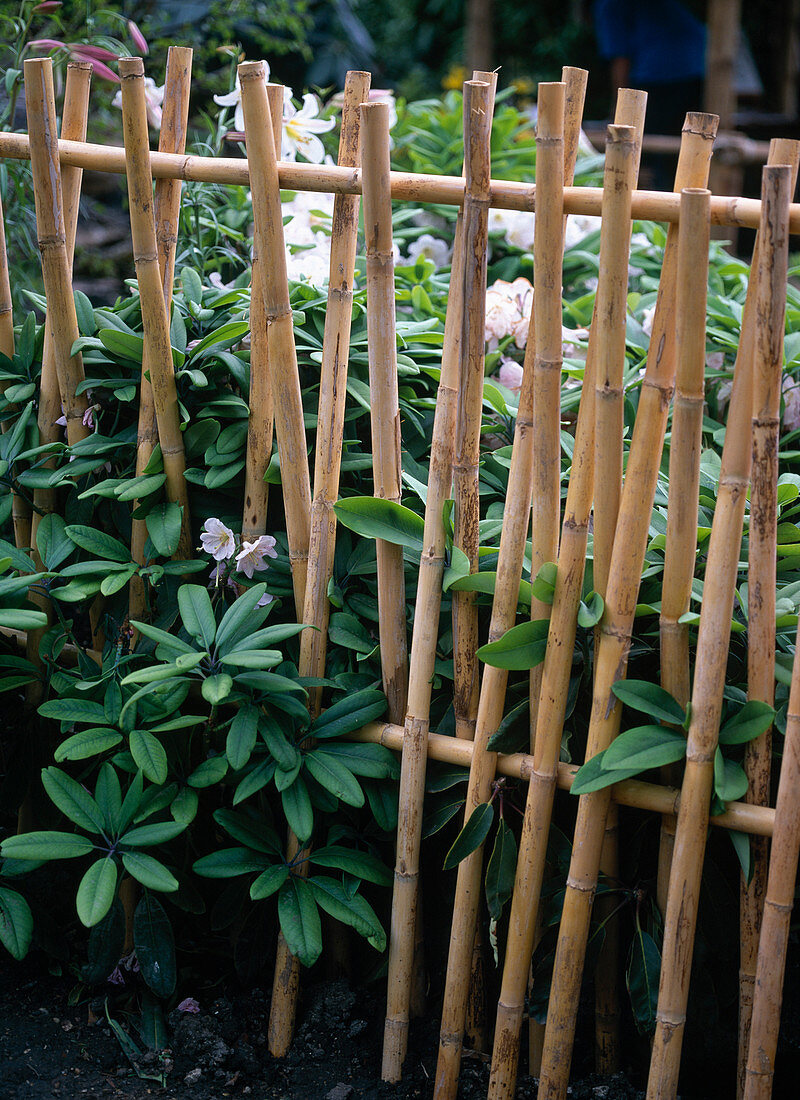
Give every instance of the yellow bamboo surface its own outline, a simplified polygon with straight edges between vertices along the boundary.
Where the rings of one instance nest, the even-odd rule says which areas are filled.
[[[149,365],[158,435],[166,478],[166,494],[170,502],[177,503],[182,509],[180,540],[174,556],[179,560],[188,560],[192,555],[189,509],[185,476],[185,463],[169,331],[169,322],[160,271],[153,205],[153,184],[148,161],[149,140],[144,83],[144,67],[141,58],[119,58],[122,99],[123,130],[128,161],[128,189],[134,259],[142,313],[144,349],[143,357]]]
[[[400,504],[401,498],[401,438],[396,355],[394,273],[392,246],[391,200],[388,184],[390,159],[389,140],[389,105],[383,101],[361,106],[364,222],[367,265],[367,318],[374,495]],[[387,698],[390,719],[399,723],[405,719],[408,686],[407,631],[403,550],[401,546],[378,539],[376,543],[378,578],[379,631],[383,688]]]
[[[249,186],[248,162],[242,159],[168,155],[154,152],[150,155],[154,178],[165,177]],[[283,162],[279,167],[280,186],[285,189],[338,194],[361,194],[361,171],[334,166]],[[425,202],[461,206],[464,198],[463,178],[410,173],[391,172],[392,200],[416,203]],[[124,150],[111,146],[61,141],[59,147],[61,162],[89,169],[117,174],[124,174]],[[711,224],[717,225],[758,228],[761,200],[737,196],[711,196]],[[673,193],[637,190],[632,195],[632,215],[635,219],[678,223],[680,196]],[[490,205],[495,208],[533,211],[535,207],[535,185],[513,181],[493,180],[490,185]],[[600,215],[603,189],[594,187],[566,187],[565,192],[565,213]],[[0,133],[0,159],[29,159],[29,135]],[[800,202],[790,205],[790,233],[800,234]]]
[[[738,357],[721,465],[719,488],[710,541],[699,629],[686,762],[665,921],[657,1016],[647,1093],[649,1100],[669,1100],[676,1096],[701,879],[718,736],[745,505],[752,460],[751,428],[754,373],[782,359],[788,242],[787,221],[791,169],[787,166],[765,167],[762,190],[762,224],[759,231],[758,263],[755,275],[754,342],[752,355]]]
[[[331,263],[320,375],[320,391],[314,478],[314,497],[311,511],[309,560],[303,621],[319,628],[304,631],[301,637],[300,675],[324,677],[327,633],[330,610],[327,589],[333,570],[336,524],[333,506],[338,496],[352,309],[354,268],[359,216],[359,198],[355,195],[337,195],[334,201],[331,241]],[[338,161],[341,166],[355,166],[360,160],[360,105],[369,95],[370,74],[354,70],[348,73],[345,82]],[[318,713],[321,690],[310,689],[311,713]]]
[[[696,557],[698,500],[702,438],[706,336],[707,266],[697,263],[697,252],[708,250],[708,209],[710,193],[696,193],[685,202],[685,215],[694,218],[689,234],[680,234],[678,256],[676,352],[677,364],[669,463],[669,496],[660,624],[661,665],[661,685],[686,709],[690,698],[689,627],[679,619],[688,611]],[[662,913],[665,909],[676,823],[676,818],[672,815],[663,819],[661,827],[658,871],[657,902]],[[677,778],[673,768],[662,770],[663,779]],[[694,237],[700,242],[695,250]]]
[[[597,655],[593,700],[586,756],[587,760],[607,747],[619,729],[620,710],[611,687],[624,673],[648,531],[675,368],[674,337],[674,306],[677,236],[674,231],[668,235],[648,357],[620,507]],[[540,1099],[563,1096],[566,1092],[581,976],[609,799],[607,790],[580,797],[572,857],[558,943],[539,1090]],[[684,142],[676,179],[677,187],[704,185],[717,122],[712,117],[690,113],[684,127]]]
[[[534,362],[537,349],[533,313],[527,343],[497,569],[497,578],[488,640],[496,640],[514,624],[528,526],[532,491]],[[434,1095],[438,1098],[455,1097],[463,1036],[469,981],[469,966],[476,930],[481,890],[482,845],[459,863],[450,944]],[[487,750],[488,741],[502,717],[508,671],[486,665],[482,679],[465,814],[465,825],[475,808],[489,800],[497,755]],[[564,84],[556,83],[539,85],[539,126],[559,158],[550,168],[557,173],[556,184],[563,179]],[[549,234],[548,247],[559,255],[562,242],[560,212],[553,217],[550,211],[540,210],[537,220],[544,214],[538,238],[542,243],[542,229]],[[557,292],[560,303],[560,273],[557,284],[543,285],[543,297]],[[558,186],[550,194],[552,204],[560,209]]]
[[[39,248],[41,253],[43,279],[48,306],[47,325],[50,330],[61,402],[67,425],[67,440],[71,444],[85,438],[91,430],[83,423],[87,407],[86,394],[75,392],[84,380],[83,362],[80,353],[72,356],[71,349],[79,334],[72,291],[65,222],[53,86],[52,61],[47,58],[26,60],[24,64],[26,99],[31,145],[31,164],[33,176]]]
[[[753,460],[750,514],[748,590],[748,698],[774,704],[775,646],[778,444],[779,435],[782,365],[780,361],[769,363],[757,361],[754,379],[753,434]],[[751,877],[749,883],[740,882],[740,987],[738,1096],[744,1091],[750,1022],[759,947],[759,935],[768,875],[768,847],[766,841],[756,841],[751,846]],[[770,800],[772,749],[772,729],[746,745],[744,767],[750,783],[745,800],[766,805]],[[768,164],[787,164],[791,167],[790,196],[794,194],[800,155],[800,142],[775,139],[770,145]]]
[[[238,67],[249,155],[254,167],[251,182],[256,251],[260,254],[270,256],[261,285],[268,329],[269,365],[290,557],[297,615],[301,617],[304,609],[310,528],[311,495],[308,458],[299,378],[288,287],[278,171],[270,110],[265,83],[264,62],[244,62]]]
[[[166,153],[182,153],[185,148],[191,85],[192,49],[184,47],[170,47],[167,60],[161,129],[159,136],[159,150]],[[168,316],[171,308],[181,191],[180,180],[160,179],[155,183],[154,210],[156,242],[162,292]],[[151,359],[152,345],[148,343],[144,349],[140,385],[136,464],[136,477],[143,475],[158,439],[153,388],[150,381],[153,370]],[[146,616],[145,582],[137,574],[130,581],[130,618],[140,620]],[[144,551],[147,534],[145,520],[132,519],[131,549],[132,559],[141,565],[145,564]]]

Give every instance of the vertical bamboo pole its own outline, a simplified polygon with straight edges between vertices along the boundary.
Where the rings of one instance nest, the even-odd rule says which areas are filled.
[[[752,1004],[744,1100],[768,1100],[771,1096],[780,1019],[784,976],[791,916],[793,910],[800,839],[800,635],[796,643],[788,712],[775,814],[768,879],[760,936],[754,996]]]
[[[392,247],[391,199],[389,187],[389,105],[377,102],[361,106],[362,143],[362,178],[367,269],[367,317],[374,488],[375,496],[401,503],[400,417],[396,365],[394,270]],[[376,543],[378,578],[378,602],[381,660],[384,691],[389,701],[389,720],[399,724],[404,720],[407,700],[408,677],[403,547],[378,539]]]
[[[774,704],[778,447],[782,358],[776,362],[756,361],[754,380],[753,457],[750,514],[748,593],[748,698]],[[759,935],[768,875],[768,841],[755,837],[751,843],[752,876],[749,885],[742,880],[740,884],[740,987],[738,1095],[742,1095],[745,1084],[750,1021],[757,964]],[[744,767],[750,781],[745,800],[760,805],[769,805],[772,750],[771,729],[746,746]],[[794,193],[800,155],[800,142],[784,140],[771,143],[768,163],[791,165],[790,195]]]
[[[587,70],[565,65],[562,69],[562,80],[565,84],[564,159],[564,184],[568,187],[572,182],[577,158],[588,74]],[[544,1038],[544,1026],[531,1014],[528,1027],[529,1071],[530,1075],[538,1077],[541,1063],[541,1055]],[[530,681],[530,752],[535,750],[536,714],[538,710],[543,665],[531,670]],[[541,929],[537,921],[534,937],[536,945],[541,937]],[[619,122],[623,124],[628,120],[618,117]],[[529,978],[529,987],[532,983],[532,973]]]
[[[677,367],[669,462],[669,497],[660,625],[661,685],[686,709],[690,698],[689,627],[678,620],[688,611],[696,556],[697,515],[702,437],[706,332],[707,267],[699,264],[691,239],[682,233],[679,240],[678,265],[676,351]],[[662,819],[658,867],[657,900],[661,913],[665,913],[669,878],[677,817],[670,815]],[[693,233],[705,233],[708,211],[701,217],[700,200],[694,199],[686,205],[686,217],[694,217]],[[676,782],[678,778],[674,768],[662,776]]]
[[[514,623],[530,512],[532,488],[534,363],[538,354],[548,364],[559,357],[561,345],[560,303],[561,297],[560,255],[563,241],[562,223],[564,84],[559,82],[539,85],[539,128],[545,165],[539,165],[539,198],[535,231],[542,273],[540,306],[532,318],[527,345],[498,562],[498,574],[488,639],[497,639]],[[482,845],[459,863],[434,1095],[439,1100],[456,1095],[468,991],[469,969],[481,895]],[[490,799],[496,754],[487,750],[488,741],[502,717],[508,671],[488,665],[483,672],[465,815],[466,823],[476,807]],[[553,339],[553,317],[557,315],[557,343]],[[540,315],[543,332],[532,332]]]
[[[134,260],[141,304],[145,357],[149,365],[156,421],[166,477],[166,493],[169,500],[182,508],[181,534],[175,558],[186,561],[192,554],[189,509],[185,476],[185,463],[169,332],[169,322],[159,265],[159,254],[153,207],[153,192],[144,83],[144,67],[141,58],[119,58],[119,70],[121,83],[123,127]]]
[[[440,614],[445,542],[442,508],[451,491],[460,373],[464,295],[464,218],[462,209],[457,215],[442,355],[442,363],[433,428],[424,532],[412,633],[407,714],[405,720],[401,766],[397,850],[389,947],[389,968],[382,1068],[383,1080],[398,1082],[407,1047],[414,949],[415,928],[419,920],[419,867],[431,694]]]
[[[192,49],[185,47],[170,47],[166,67],[164,103],[159,142],[159,153],[181,153],[185,151],[191,83]],[[155,182],[154,211],[157,250],[162,293],[168,316],[171,308],[181,191],[181,180],[159,179]],[[158,440],[153,391],[150,379],[153,371],[151,343],[144,347],[140,387],[136,464],[136,476],[142,476]],[[147,605],[144,580],[136,574],[130,581],[130,617],[139,620],[145,618]],[[132,519],[131,558],[142,566],[145,562],[144,550],[147,534],[145,520]]]
[[[267,257],[259,255],[255,237],[252,246],[250,321],[251,344],[248,435],[246,453],[244,500],[241,537],[252,540],[265,533],[269,486],[264,479],[271,459],[274,422],[274,405],[269,373],[269,337],[263,289],[264,267],[269,261]],[[276,159],[280,161],[282,140],[283,86],[267,83],[267,92],[273,129]]]
[[[606,408],[610,439],[614,439],[614,449],[605,453],[598,450],[597,415],[603,415],[603,403],[595,399],[595,463],[600,473],[595,485],[606,484],[605,478],[609,478],[609,490],[606,494],[595,492],[594,512],[593,581],[595,590],[605,597],[613,537],[616,526],[622,477],[623,421],[624,396],[622,389],[624,366],[624,333],[622,358],[615,360],[613,386],[612,410]],[[618,902],[614,895],[601,897],[598,906],[598,918],[605,922],[605,937],[595,971],[595,1064],[597,1072],[608,1075],[619,1069],[620,973],[619,917],[613,914]],[[615,121],[634,127],[636,144],[632,168],[634,183],[638,177],[647,98],[646,93],[632,89],[620,89]],[[619,878],[619,845],[618,806],[609,805],[599,871],[612,883]],[[630,241],[630,229],[626,229],[625,240]],[[627,298],[627,272],[625,291]]]
[[[265,84],[265,70],[262,62],[243,62],[239,68],[251,180],[256,247],[260,254],[271,257],[264,269],[263,291],[268,329],[270,376],[274,402],[274,409],[297,617],[302,616],[304,607],[310,528],[311,494],[306,440],[291,309],[289,299],[277,164],[270,109]]]
[[[324,675],[325,643],[329,613],[327,586],[332,573],[335,544],[335,516],[332,509],[337,497],[340,468],[359,205],[358,196],[339,195],[335,198],[327,311],[324,334],[315,474],[315,498],[309,514],[310,555],[307,547],[307,575],[299,552],[293,557],[296,599],[300,580],[305,607],[297,610],[303,621],[319,627],[319,631],[306,631],[301,644],[300,669],[307,675]],[[299,964],[279,931],[269,1026],[269,1051],[280,1058],[287,1053],[293,1032],[299,986]],[[354,168],[360,159],[360,102],[368,97],[370,77],[366,72],[350,72],[346,79],[338,163]],[[279,451],[282,430],[292,446],[298,434],[296,420],[293,428],[290,418],[299,415],[302,428],[302,408],[285,367],[278,378],[272,373],[273,392],[278,395],[278,415],[284,418],[285,428],[278,427]],[[288,295],[282,308],[288,309],[289,331],[271,335],[269,347],[271,369],[277,351],[286,358],[287,340],[291,340],[291,355],[295,355]],[[270,231],[273,248],[280,244],[284,284],[286,279],[280,211],[271,208],[266,212],[272,220]],[[271,269],[264,271],[265,300],[275,303],[283,292]],[[299,842],[290,829],[286,857],[291,860],[300,850]],[[282,102],[268,85],[271,116],[278,117]],[[319,710],[319,692],[309,697],[312,714]],[[277,170],[266,194],[277,194]],[[266,308],[270,326],[276,310]],[[279,149],[279,131],[275,126],[275,142]]]
[[[333,505],[338,497],[353,293],[353,284],[359,213],[359,198],[355,195],[336,195],[334,202],[331,243],[331,262],[320,377],[320,389],[308,571],[303,621],[319,629],[304,631],[301,637],[300,675],[324,677],[327,631],[330,609],[327,590],[333,569],[336,523]],[[370,80],[368,72],[348,72],[345,83],[338,165],[356,168],[360,159],[360,104],[368,99]],[[310,689],[312,714],[319,713],[320,689]]]
[[[718,497],[713,521],[699,629],[686,762],[667,907],[657,1016],[647,1093],[649,1100],[676,1096],[704,852],[724,684],[746,496],[752,461],[753,378],[757,372],[776,373],[774,364],[782,362],[788,246],[788,215],[791,169],[787,166],[768,166],[764,168],[755,291],[754,354],[743,361],[736,371],[723,453]]]
[[[27,111],[39,247],[42,259],[42,272],[48,306],[47,323],[52,332],[53,352],[61,399],[67,424],[68,443],[75,443],[89,435],[89,428],[82,422],[88,405],[85,393],[77,394],[76,390],[85,378],[81,354],[71,355],[71,347],[79,335],[72,291],[64,212],[51,59],[27,59],[24,64]]]
[[[490,91],[486,107],[476,107],[477,111],[486,111],[486,116],[469,117],[467,111],[467,90],[465,81],[464,120],[465,145],[479,122],[485,126],[486,166],[473,164],[476,174],[470,193],[469,178],[464,203],[465,245],[466,249],[461,377],[459,389],[454,467],[454,489],[455,507],[454,544],[467,555],[472,573],[478,570],[479,517],[478,471],[485,354],[486,241],[489,193],[492,96]],[[457,736],[474,739],[477,706],[478,674],[476,652],[478,645],[477,605],[474,592],[453,592],[452,597],[454,652],[454,707]],[[467,235],[467,224],[471,225],[473,236]]]
[[[613,683],[624,675],[667,416],[674,378],[674,306],[677,234],[668,234],[653,330],[621,502],[596,661],[595,685],[587,749],[587,760],[606,748],[618,730],[620,710],[612,691]],[[596,888],[609,795],[606,790],[580,797],[573,849],[555,963],[539,1091],[540,1100],[564,1096],[566,1092],[578,1000],[594,892]],[[677,181],[682,186],[700,186],[706,182],[716,118],[690,113],[684,127]]]

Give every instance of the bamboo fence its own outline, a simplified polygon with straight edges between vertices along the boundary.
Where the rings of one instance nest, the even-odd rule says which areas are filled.
[[[383,1067],[386,1080],[399,1081],[407,1046],[415,952],[421,937],[418,888],[425,767],[429,758],[470,768],[465,817],[490,800],[496,773],[529,783],[508,933],[488,1096],[512,1097],[555,791],[570,788],[577,768],[558,762],[591,513],[594,526],[594,586],[606,599],[598,640],[587,759],[608,746],[620,727],[612,685],[624,675],[668,411],[677,369],[661,622],[662,684],[684,704],[691,699],[686,613],[694,568],[704,368],[705,278],[709,225],[759,227],[752,284],[744,314],[698,635],[685,777],[679,791],[674,770],[659,785],[636,779],[581,797],[542,1055],[540,1098],[565,1096],[592,903],[599,871],[615,873],[614,844],[604,845],[618,804],[662,816],[658,900],[666,909],[664,957],[648,1096],[675,1097],[707,824],[754,837],[755,885],[743,889],[740,1088],[749,1099],[771,1093],[788,930],[800,844],[796,787],[800,767],[799,668],[794,668],[778,802],[769,806],[769,735],[748,749],[748,799],[708,816],[738,551],[751,464],[749,693],[751,699],[773,700],[777,450],[788,232],[800,230],[800,204],[790,204],[799,156],[797,143],[772,143],[761,200],[714,196],[704,190],[716,125],[712,115],[687,115],[674,194],[634,190],[643,96],[629,91],[609,132],[604,189],[572,187],[586,74],[565,69],[563,82],[540,85],[536,183],[491,180],[489,150],[494,81],[487,72],[464,84],[464,179],[391,172],[387,105],[368,103],[369,73],[347,74],[338,165],[293,164],[279,160],[283,88],[266,84],[263,62],[239,66],[248,160],[185,156],[192,51],[170,50],[159,151],[149,150],[142,60],[120,57],[124,148],[86,144],[90,66],[69,66],[61,139],[57,138],[51,61],[25,61],[29,134],[0,134],[0,158],[30,159],[47,308],[39,414],[40,441],[56,442],[62,408],[70,445],[91,433],[70,277],[82,170],[127,174],[134,256],[144,331],[136,472],[142,474],[158,441],[163,456],[167,497],[183,510],[177,559],[192,557],[191,526],[169,328],[181,179],[250,185],[253,197],[250,402],[241,536],[254,539],[266,530],[266,473],[276,432],[297,619],[312,626],[301,640],[300,675],[324,678],[342,440],[360,195],[364,199],[368,338],[375,496],[402,501],[391,218],[391,202],[444,203],[459,207],[409,663],[407,655],[404,562],[399,546],[378,541],[378,616],[389,721],[367,725],[351,739],[403,751]],[[544,663],[531,677],[531,752],[499,755],[487,747],[502,718],[508,671],[490,666],[477,674],[478,622],[473,593],[454,591],[456,738],[430,732],[431,689],[438,636],[446,539],[441,509],[454,487],[456,544],[477,571],[488,212],[491,207],[535,212],[535,293],[514,439],[489,634],[494,641],[514,625],[531,515],[532,579],[545,561],[558,563],[552,609],[534,601],[532,616],[550,619]],[[328,303],[323,344],[313,499],[285,260],[280,188],[335,194]],[[563,521],[560,484],[561,290],[564,216],[569,213],[602,215],[600,274]],[[622,458],[627,270],[631,221],[648,218],[669,224],[653,330],[624,483]],[[456,1094],[481,906],[482,844],[459,863],[434,1094],[439,1100]],[[279,936],[269,1033],[270,1050],[283,1056],[292,1040],[300,967]],[[598,1065],[608,1071],[616,1058],[616,951],[597,977]],[[56,491],[36,489],[31,510],[19,494],[12,509],[16,544],[33,546],[40,517],[59,508]],[[0,210],[0,352],[15,352],[8,270]],[[131,615],[147,617],[147,591],[138,579],[130,585]],[[132,559],[143,565],[146,527],[136,518],[131,541]],[[8,633],[36,658],[39,634]],[[86,654],[100,663],[102,606],[92,610],[99,648]],[[310,713],[320,713],[321,689],[311,688]],[[299,842],[289,835],[288,859],[298,855]],[[772,862],[766,879],[766,844],[772,836]]]

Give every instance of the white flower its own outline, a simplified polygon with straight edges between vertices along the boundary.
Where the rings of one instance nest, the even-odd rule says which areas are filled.
[[[645,309],[643,313],[641,324],[642,329],[648,336],[652,336],[653,322],[656,308],[654,304],[653,306]]]
[[[234,120],[234,126],[237,131],[244,131],[244,116],[241,101],[241,86],[238,71],[235,78],[235,84],[234,89],[225,95],[220,96],[216,95],[212,97],[216,104],[223,107],[235,107]],[[264,60],[262,60],[265,70],[265,78],[268,83],[270,76],[270,65]]]
[[[231,557],[235,550],[235,540],[233,532],[217,518],[209,518],[204,525],[204,532],[200,536],[203,550],[212,556],[216,561],[220,562]]]
[[[165,86],[157,86],[152,78],[144,77],[145,97],[147,108],[147,115],[149,123],[155,130],[160,130],[162,121],[162,108]],[[119,89],[112,100],[112,105],[121,109],[122,103],[122,93]]]
[[[277,555],[275,548],[276,542],[272,536],[263,535],[252,541],[242,540],[242,549],[236,557],[236,569],[244,573],[250,580],[253,576],[254,572],[264,570],[267,566],[264,559],[266,555],[275,559]]]
[[[486,296],[485,338],[490,350],[496,349],[500,341],[511,334],[517,347],[522,348],[526,345],[533,300],[533,288],[529,280],[523,277],[519,277],[510,283],[503,280],[498,280],[488,288]]]
[[[490,209],[488,227],[489,233],[499,233],[503,235],[507,243],[525,252],[532,252],[534,245],[534,227],[535,219],[532,212],[495,209]]]
[[[318,119],[320,103],[312,93],[306,93],[303,97],[303,106],[298,111],[290,100],[284,102],[284,117],[282,151],[281,155],[283,160],[294,160],[298,152],[313,163],[322,163],[325,156],[324,146],[317,135],[332,130],[335,125],[335,119]]]
[[[601,228],[601,220],[599,216],[585,215],[568,215],[565,236],[565,249],[570,249]]]
[[[784,402],[784,411],[782,421],[783,430],[788,432],[800,428],[800,388],[795,377],[789,373],[783,376],[782,387]]]
[[[507,358],[503,358],[497,376],[500,383],[513,392],[518,392],[521,388],[523,377],[523,367],[513,359]]]
[[[423,233],[414,241],[410,242],[408,249],[408,263],[413,265],[420,256],[430,259],[438,269],[451,263],[452,249],[444,240],[427,233]]]

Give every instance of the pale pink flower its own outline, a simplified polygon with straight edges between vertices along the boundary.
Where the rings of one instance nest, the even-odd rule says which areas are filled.
[[[518,392],[521,388],[523,377],[523,367],[513,359],[507,358],[503,358],[497,376],[500,383],[512,392]]]
[[[192,997],[188,997],[178,1004],[177,1009],[178,1012],[194,1014],[199,1014],[201,1010],[198,1001]]]
[[[215,561],[221,562],[231,557],[235,550],[235,540],[233,531],[216,518],[209,518],[204,525],[203,532],[200,537],[203,550],[213,557]]]
[[[269,604],[273,601],[274,597],[266,591],[265,593],[257,603],[255,607],[261,607],[265,606]]]
[[[141,31],[133,20],[129,20],[127,24],[128,31],[133,42],[136,48],[140,51],[141,55],[145,55],[149,53],[149,46]]]
[[[784,402],[784,409],[782,421],[783,430],[787,432],[800,428],[800,387],[795,377],[789,373],[783,376],[782,387]]]
[[[62,6],[63,0],[42,0],[42,2],[36,5],[32,10],[36,12],[44,12],[44,13],[56,10]]]
[[[244,573],[251,580],[255,572],[264,570],[267,566],[265,556],[276,558],[278,553],[275,549],[276,542],[272,536],[263,535],[254,541],[243,540],[241,552],[236,556],[236,569]]]
[[[486,300],[485,338],[490,350],[494,350],[502,339],[508,336],[513,336],[517,347],[522,348],[526,345],[530,320],[533,304],[533,287],[528,279],[519,277],[512,282],[498,280],[487,289]]]

